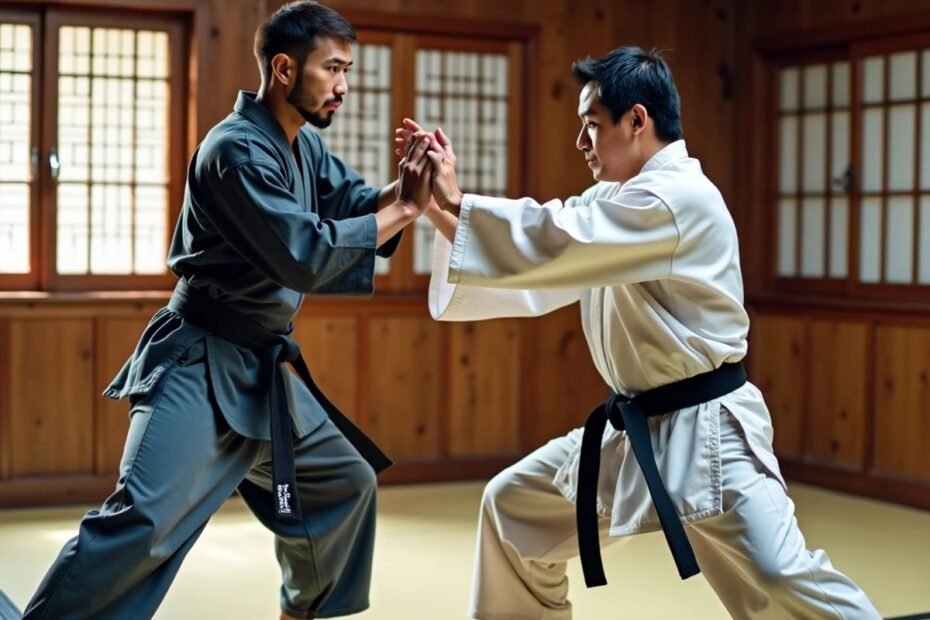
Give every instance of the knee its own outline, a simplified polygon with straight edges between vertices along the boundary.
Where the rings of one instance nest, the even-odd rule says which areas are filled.
[[[799,575],[793,574],[790,568],[773,556],[757,556],[753,567],[754,579],[759,589],[763,591],[771,598],[777,600],[781,599],[783,594],[790,593],[797,581]]]
[[[377,486],[377,475],[371,466],[364,459],[360,458],[347,469],[346,474],[348,486],[356,491],[360,497],[370,497],[375,494]]]
[[[497,515],[507,505],[509,497],[512,495],[515,488],[513,476],[509,469],[505,469],[496,475],[487,483],[483,492],[482,501],[482,511]]]

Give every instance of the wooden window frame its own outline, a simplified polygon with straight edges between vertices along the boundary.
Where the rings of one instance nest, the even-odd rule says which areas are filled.
[[[760,39],[754,42],[754,49],[765,62],[765,97],[761,104],[766,121],[765,138],[773,173],[761,181],[767,220],[773,233],[765,238],[765,265],[774,293],[779,296],[831,297],[853,301],[930,302],[930,284],[917,284],[920,246],[917,242],[920,227],[919,210],[919,175],[914,179],[915,189],[906,193],[915,197],[915,216],[913,256],[914,267],[912,284],[859,282],[861,207],[860,175],[862,155],[860,71],[862,59],[869,55],[915,50],[920,58],[921,47],[930,49],[930,14],[905,19],[895,18],[878,22],[874,28],[864,28],[860,25],[814,31],[777,39]],[[850,63],[850,156],[853,174],[853,182],[849,193],[847,277],[830,279],[826,270],[824,278],[785,277],[778,274],[778,185],[780,156],[775,121],[779,116],[777,93],[778,70],[786,66],[836,62],[844,59]],[[884,226],[887,216],[884,200],[889,194],[887,188],[887,151],[882,154],[882,216],[883,226],[880,250],[880,278],[885,279]],[[888,82],[886,69],[883,101],[876,105],[886,110],[889,105],[887,94]],[[887,110],[883,115],[883,132],[887,131]],[[829,241],[825,240],[825,259],[829,260]],[[915,169],[920,161],[919,148],[915,152]],[[914,103],[919,106],[922,100],[919,91]],[[796,250],[800,251],[801,237],[796,238]],[[920,140],[920,128],[918,123],[915,140]],[[829,226],[825,226],[825,235],[830,236]],[[887,150],[887,132],[884,145]]]
[[[186,171],[189,40],[189,24],[184,18],[171,14],[144,12],[125,14],[109,10],[74,8],[56,8],[37,5],[33,8],[16,12],[17,23],[29,23],[34,29],[33,113],[31,135],[33,148],[38,148],[39,165],[34,167],[30,220],[30,272],[26,274],[0,274],[0,290],[25,290],[82,292],[112,290],[164,290],[173,287],[175,278],[166,267],[165,274],[149,275],[137,274],[115,275],[86,274],[74,275],[57,273],[57,190],[47,165],[50,150],[58,145],[58,28],[65,26],[141,29],[165,31],[169,37],[169,115],[167,135],[166,170],[168,178],[166,200],[166,249],[170,242],[183,200]]]
[[[41,263],[41,215],[42,211],[40,201],[41,173],[41,152],[38,152],[39,160],[38,166],[32,159],[37,152],[40,139],[41,111],[42,107],[40,78],[42,74],[41,59],[41,33],[42,17],[40,11],[19,11],[0,8],[0,22],[31,26],[33,35],[32,50],[32,58],[31,93],[29,145],[31,166],[29,195],[29,252],[30,270],[26,273],[0,273],[0,290],[33,290],[39,287],[39,270],[37,266]]]
[[[415,65],[413,60],[417,50],[425,48],[452,51],[502,53],[507,55],[511,69],[508,75],[508,160],[507,193],[513,197],[523,195],[530,185],[528,171],[533,166],[530,157],[535,151],[530,143],[533,139],[526,126],[534,120],[535,106],[526,106],[525,94],[535,81],[531,68],[539,32],[538,27],[521,24],[462,19],[451,22],[436,21],[423,16],[406,16],[359,11],[346,11],[342,13],[359,32],[359,43],[389,45],[392,49],[391,119],[393,127],[400,127],[404,117],[415,112]],[[411,225],[404,233],[404,238],[392,259],[389,273],[376,276],[375,284],[378,294],[426,294],[431,276],[414,273],[414,229]],[[391,167],[395,171],[400,159],[391,151]],[[398,58],[407,58],[410,62],[398,62]],[[346,165],[353,166],[353,161],[346,161]]]

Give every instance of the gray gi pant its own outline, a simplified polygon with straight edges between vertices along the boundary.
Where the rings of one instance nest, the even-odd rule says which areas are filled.
[[[237,487],[253,513],[275,534],[276,555],[282,571],[281,607],[289,615],[302,618],[324,618],[354,613],[367,609],[374,541],[376,484],[375,473],[330,421],[295,442],[296,478],[304,521],[284,524],[275,520],[271,491],[271,443],[244,437],[230,430],[209,391],[203,342],[194,345],[181,363],[169,372],[152,392],[134,402],[116,490],[99,509],[85,514],[77,536],[66,544],[26,608],[24,619],[75,620],[79,619],[118,620],[152,618],[183,561],[210,518]]]

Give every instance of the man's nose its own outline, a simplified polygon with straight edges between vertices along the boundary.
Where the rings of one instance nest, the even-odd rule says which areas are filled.
[[[588,138],[587,133],[584,128],[580,131],[576,141],[576,148],[583,152],[589,150],[590,146],[590,142]]]
[[[341,75],[334,88],[334,93],[338,95],[343,96],[348,92],[349,88],[347,79],[344,73]]]

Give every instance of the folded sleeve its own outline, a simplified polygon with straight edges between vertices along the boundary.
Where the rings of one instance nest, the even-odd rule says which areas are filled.
[[[611,184],[601,184],[577,198],[564,202],[555,200],[542,204],[528,198],[513,200],[465,194],[450,258],[448,283],[510,289],[584,289],[670,278],[673,257],[679,242],[679,233],[674,216],[667,204],[643,185],[627,184],[622,187]]]
[[[579,301],[581,291],[569,289],[539,291],[499,289],[476,286],[460,286],[448,283],[448,272],[452,246],[446,238],[437,232],[434,244],[432,274],[430,282],[428,303],[431,315],[434,319],[445,321],[459,321],[480,320],[509,317],[525,317],[540,316]]]

